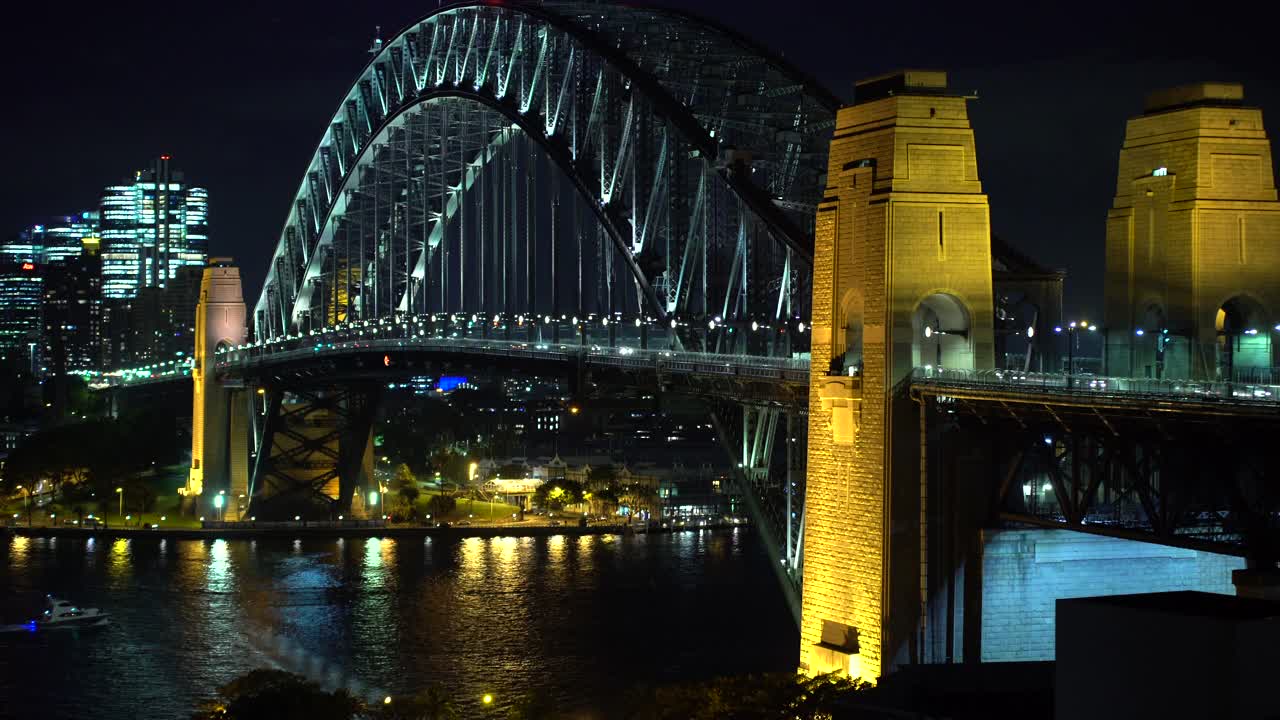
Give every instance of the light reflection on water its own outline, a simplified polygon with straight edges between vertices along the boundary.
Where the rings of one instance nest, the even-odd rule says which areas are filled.
[[[219,685],[249,669],[266,666],[302,673],[330,687],[345,686],[368,696],[409,692],[438,681],[465,707],[491,691],[502,706],[532,687],[550,687],[568,708],[605,709],[637,684],[729,673],[793,668],[798,640],[766,560],[749,531],[731,531],[631,537],[597,536],[535,538],[232,540],[92,540],[7,538],[0,543],[0,624],[28,619],[46,591],[113,614],[114,625],[96,632],[0,636],[0,710],[21,717],[134,717],[144,707],[155,717],[184,717]]]

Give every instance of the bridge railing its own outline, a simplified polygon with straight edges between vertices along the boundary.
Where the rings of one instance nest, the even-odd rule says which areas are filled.
[[[935,367],[918,367],[913,369],[911,383],[917,386],[951,387],[1014,393],[1056,394],[1082,396],[1226,403],[1280,404],[1280,385],[1202,380],[1111,377],[1086,374],[1042,373],[994,369],[971,370]]]
[[[806,384],[809,376],[809,360],[807,353],[789,357],[697,352],[669,349],[640,348],[575,342],[546,342],[463,336],[459,333],[426,334],[417,323],[370,323],[338,328],[331,328],[223,349],[215,356],[215,365],[221,373],[268,363],[284,362],[322,355],[356,352],[383,352],[413,350],[454,352],[566,362],[580,359],[591,365],[638,369],[655,369],[666,372],[705,375],[742,376]]]

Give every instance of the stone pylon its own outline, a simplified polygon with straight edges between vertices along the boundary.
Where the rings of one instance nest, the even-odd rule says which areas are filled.
[[[990,368],[993,362],[992,269],[988,203],[978,178],[974,136],[967,117],[966,98],[948,91],[945,72],[907,71],[859,83],[856,103],[839,111],[831,148],[827,190],[817,213],[813,287],[812,341],[801,647],[801,668],[809,672],[838,671],[872,681],[902,662],[922,662],[920,646],[928,590],[925,570],[927,486],[922,470],[919,414],[904,388],[915,367],[927,373],[942,368]]]
[[[215,351],[220,347],[229,347],[244,343],[247,334],[246,313],[239,270],[227,259],[214,258],[204,270],[196,313],[194,363],[192,371],[193,387],[192,457],[187,484],[183,491],[188,503],[194,503],[199,515],[235,520],[248,501],[248,401],[242,388],[225,386],[217,376],[214,366]]]
[[[1270,142],[1266,137],[1261,110],[1244,105],[1243,86],[1235,83],[1198,83],[1149,94],[1143,114],[1128,121],[1119,160],[1116,193],[1106,226],[1106,278],[1105,293],[1106,373],[1129,377],[1227,379],[1228,374],[1271,383],[1280,314],[1280,207],[1274,182]]]

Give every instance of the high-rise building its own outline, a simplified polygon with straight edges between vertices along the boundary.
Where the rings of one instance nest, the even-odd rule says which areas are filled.
[[[44,265],[43,337],[45,350],[44,369],[47,374],[58,375],[99,369],[101,329],[101,257],[95,252],[86,252],[58,263]]]
[[[43,280],[38,264],[29,261],[13,262],[0,260],[0,362],[11,363],[21,362],[26,370],[38,375],[40,369],[43,344],[42,328]],[[4,248],[9,248],[12,243],[5,243]]]
[[[99,219],[97,211],[87,211],[82,213],[51,218],[47,223],[32,225],[19,236],[29,241],[25,244],[15,244],[15,250],[28,246],[33,257],[31,261],[40,264],[58,264],[74,258],[78,258],[86,251],[96,253],[99,245]]]
[[[101,201],[103,296],[108,299],[132,299],[142,287],[164,288],[177,276],[179,267],[205,265],[208,246],[208,197],[206,189],[186,186],[183,173],[170,167],[170,156],[162,155],[146,170],[136,172],[132,180],[105,188]]]

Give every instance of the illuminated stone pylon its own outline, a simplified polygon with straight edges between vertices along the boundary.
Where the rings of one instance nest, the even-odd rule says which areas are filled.
[[[840,110],[831,148],[827,191],[817,214],[813,288],[813,328],[801,648],[801,669],[810,672],[840,671],[872,681],[902,662],[924,661],[916,642],[923,629],[926,488],[921,471],[919,414],[902,387],[916,366],[933,373],[940,366],[957,369],[993,366],[992,280],[988,202],[979,183],[973,133],[969,125],[965,98],[948,92],[945,72],[907,71],[859,83],[856,104]]]
[[[1270,143],[1265,134],[1261,110],[1245,106],[1243,87],[1235,83],[1199,83],[1153,93],[1147,97],[1143,114],[1128,121],[1119,160],[1116,194],[1107,220],[1105,315],[1107,374],[1119,376],[1186,378],[1225,378],[1228,373],[1271,383],[1280,310],[1280,208],[1275,187]]]
[[[238,519],[241,506],[247,504],[247,440],[248,405],[241,389],[224,386],[214,372],[214,354],[218,347],[244,344],[247,332],[246,313],[239,271],[229,260],[216,258],[204,269],[196,312],[195,344],[192,373],[193,389],[192,462],[186,487],[183,492],[189,502],[195,502],[201,515],[219,515],[228,520]],[[221,514],[214,504],[214,495],[224,493]]]

